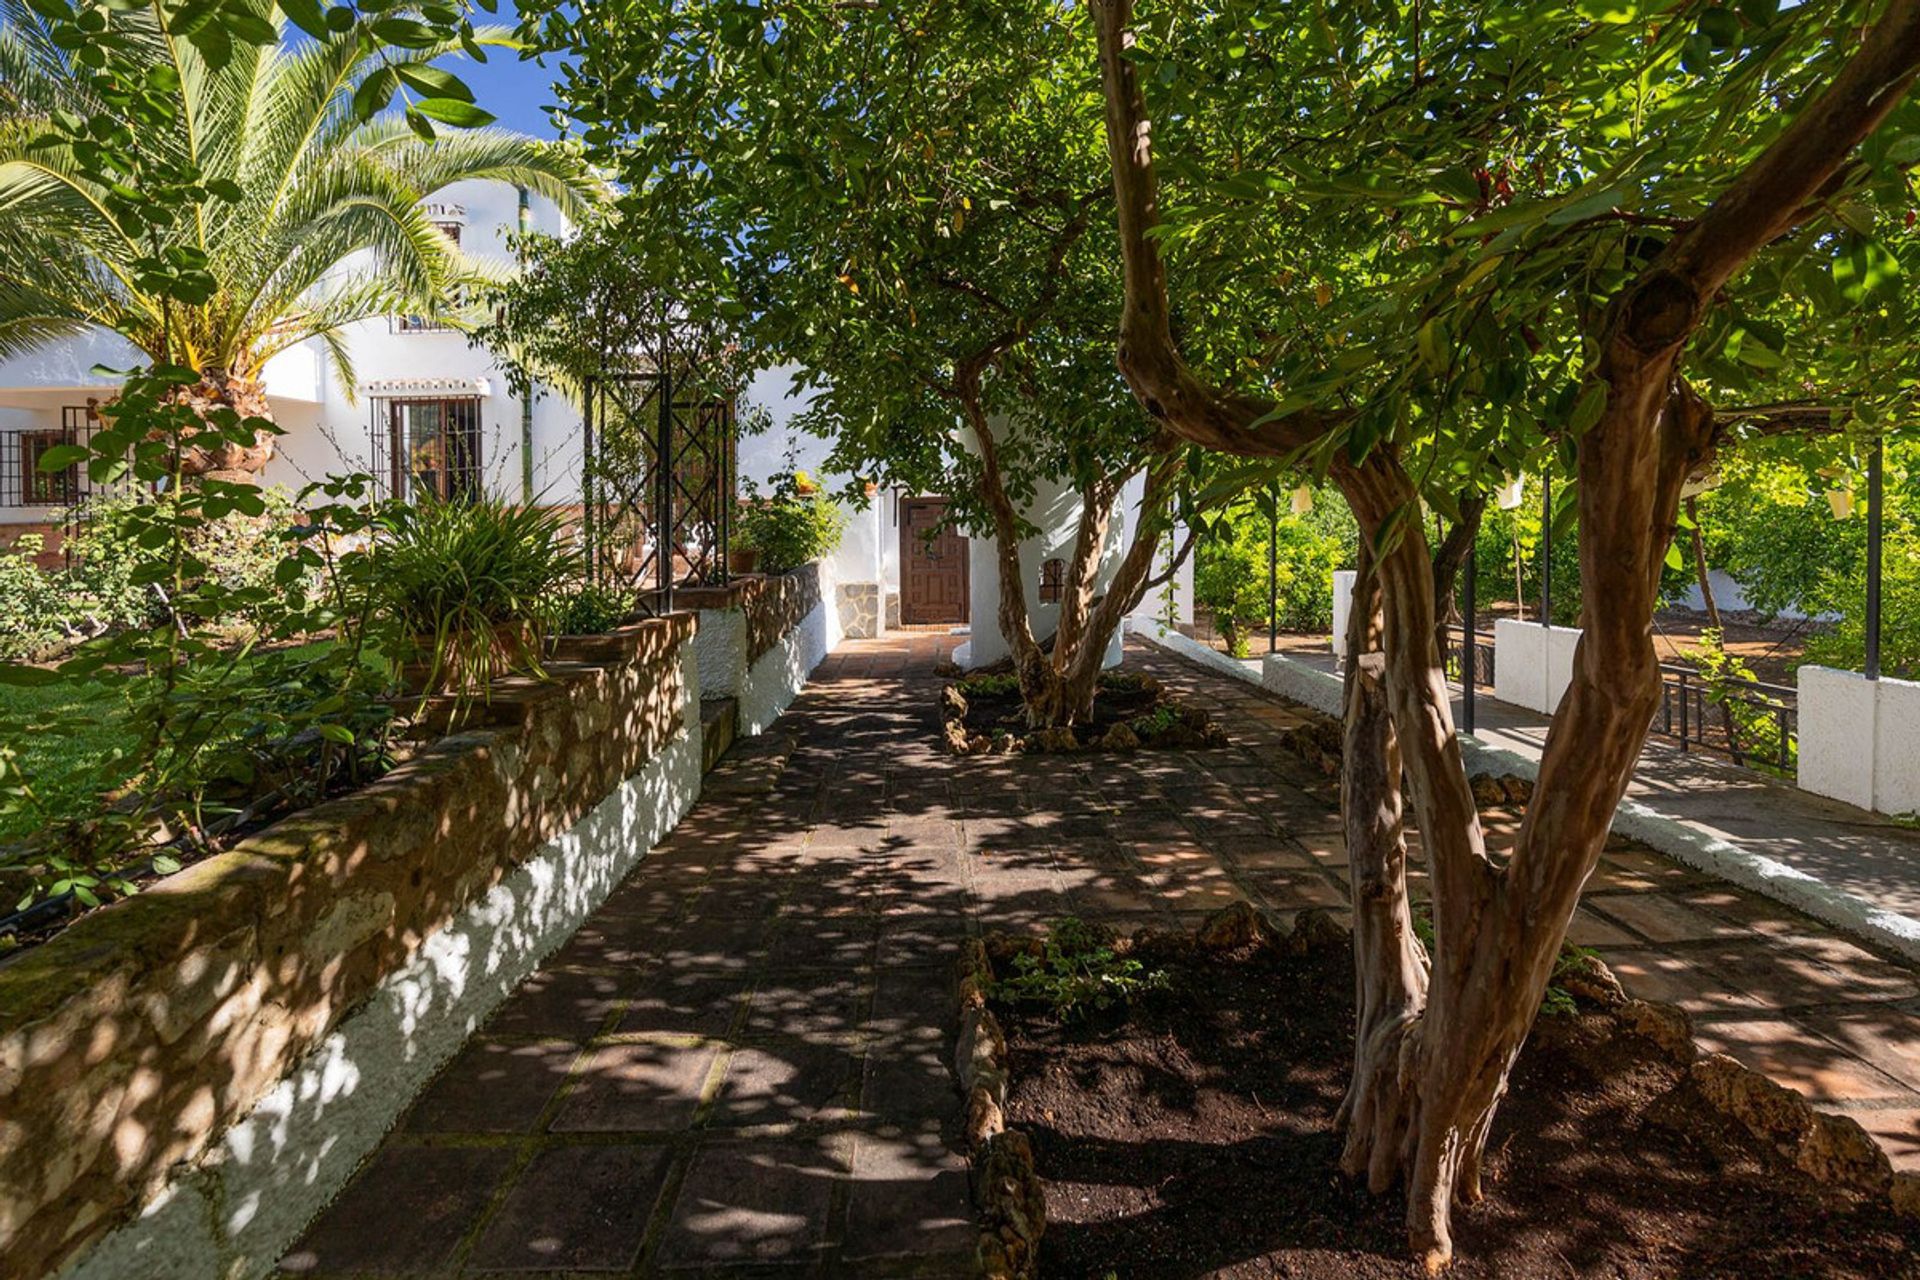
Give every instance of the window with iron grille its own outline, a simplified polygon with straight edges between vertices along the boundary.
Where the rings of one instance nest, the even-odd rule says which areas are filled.
[[[426,333],[447,332],[452,327],[441,319],[417,315],[404,315],[392,317],[392,331],[396,333]],[[456,222],[436,222],[435,226],[450,239],[457,249],[461,243],[462,225]],[[448,309],[457,309],[462,300],[456,290],[447,300]]]
[[[41,468],[42,459],[50,450],[72,442],[66,432],[57,429],[23,432],[19,438],[20,465],[24,505],[67,505],[74,500],[78,486],[77,466],[72,464],[58,470],[48,471]]]
[[[393,497],[412,500],[433,496],[444,500],[468,499],[480,495],[483,478],[479,396],[426,396],[422,397],[376,398],[373,402],[375,447],[385,453],[384,466],[376,465]]]
[[[1044,562],[1041,567],[1038,594],[1038,598],[1041,603],[1055,604],[1061,602],[1064,592],[1065,562],[1056,556]]]
[[[0,433],[0,507],[72,507],[87,493],[86,476],[77,463],[48,472],[40,466],[49,450],[88,441],[95,426],[88,406],[63,406],[61,427],[23,428]]]

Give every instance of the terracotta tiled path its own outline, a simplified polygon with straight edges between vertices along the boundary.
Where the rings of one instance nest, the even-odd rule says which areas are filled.
[[[1296,712],[1259,691],[1141,649],[1129,655],[1223,718],[1234,745],[1210,752],[955,761],[936,752],[933,667],[952,642],[918,634],[850,645],[829,659],[792,712],[713,775],[700,805],[588,924],[474,1039],[282,1265],[289,1275],[754,1274],[771,1262],[783,1276],[969,1275],[972,1228],[950,1068],[951,962],[966,934],[1073,913],[1133,925],[1195,917],[1243,895],[1277,911],[1344,904],[1346,863],[1331,787],[1275,748]],[[1765,900],[1714,883],[1652,854],[1610,850],[1576,926],[1576,939],[1598,947],[1633,992],[1692,1008],[1703,1039],[1860,1118],[1904,1167],[1920,1167],[1920,988],[1912,974]]]

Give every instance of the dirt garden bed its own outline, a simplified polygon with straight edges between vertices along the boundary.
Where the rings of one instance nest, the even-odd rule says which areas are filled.
[[[943,732],[950,750],[959,755],[1089,751],[1124,751],[1142,748],[1200,748],[1226,745],[1226,734],[1204,711],[1181,703],[1156,679],[1147,673],[1112,671],[1100,675],[1091,721],[1076,726],[1032,729],[1027,724],[1016,676],[1007,672],[981,673],[949,681],[942,689],[940,703]]]
[[[1424,1272],[1407,1251],[1401,1193],[1373,1197],[1337,1171],[1340,1141],[1334,1122],[1351,1066],[1354,973],[1345,932],[1314,912],[1288,937],[1243,907],[1213,919],[1199,934],[1118,941],[1094,972],[1135,961],[1122,980],[1126,998],[1062,1016],[1032,996],[1058,987],[1007,982],[1052,967],[1027,940],[982,947],[972,990],[993,993],[984,1011],[963,1015],[963,1048],[993,1042],[1000,1066],[975,1073],[1001,1097],[976,1158],[999,1195],[983,1197],[993,1254],[1019,1261],[1001,1274],[1032,1274],[1031,1236],[1039,1235],[1038,1274],[1047,1277],[1163,1276],[1416,1277]],[[1487,1151],[1487,1200],[1455,1215],[1456,1277],[1646,1277],[1703,1276],[1904,1277],[1920,1275],[1920,1222],[1893,1210],[1910,1186],[1891,1186],[1885,1160],[1851,1121],[1823,1115],[1725,1057],[1698,1057],[1679,1010],[1624,1001],[1601,967],[1541,1019],[1519,1061]],[[1004,1171],[1030,1150],[1033,1171]]]

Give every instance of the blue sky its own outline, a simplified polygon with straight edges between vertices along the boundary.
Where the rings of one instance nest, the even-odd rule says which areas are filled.
[[[546,139],[557,136],[545,109],[555,101],[551,86],[557,74],[558,60],[549,56],[545,68],[532,61],[523,61],[511,51],[488,49],[488,62],[480,65],[463,56],[448,60],[449,67],[472,87],[477,104],[496,115],[501,126]],[[512,25],[517,18],[510,0],[502,0],[495,16],[476,9],[474,16],[475,25]]]

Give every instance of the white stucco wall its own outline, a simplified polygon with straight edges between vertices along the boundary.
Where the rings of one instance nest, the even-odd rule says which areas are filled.
[[[1798,784],[1807,790],[1882,813],[1903,814],[1920,810],[1920,683],[1884,678],[1869,681],[1863,674],[1807,664],[1798,670]]]
[[[1512,619],[1500,619],[1495,622],[1495,681],[1493,696],[1502,701],[1544,714],[1552,715],[1571,680],[1573,657],[1581,632],[1576,628],[1546,627],[1537,623]]]
[[[840,504],[846,523],[840,544],[825,562],[832,581],[848,583],[887,583],[898,590],[897,548],[889,557],[889,543],[897,543],[897,526],[891,521],[894,505],[891,494],[875,493],[863,504],[842,496],[854,477],[826,467],[833,442],[798,429],[793,419],[813,403],[813,392],[795,386],[796,366],[784,365],[760,371],[749,383],[743,395],[743,410],[748,404],[765,409],[771,421],[767,430],[741,436],[736,447],[737,467],[743,490],[749,479],[764,491],[774,477],[798,469],[814,477]]]
[[[1747,599],[1739,582],[1726,572],[1713,568],[1707,576],[1717,605],[1722,612],[1733,613],[1753,610],[1755,606]],[[1690,583],[1676,601],[1678,605],[1689,610],[1704,611],[1705,603],[1697,583]],[[1806,619],[1808,615],[1796,608],[1785,608],[1776,616],[1792,620]],[[1821,620],[1837,620],[1838,614],[1821,614]]]

